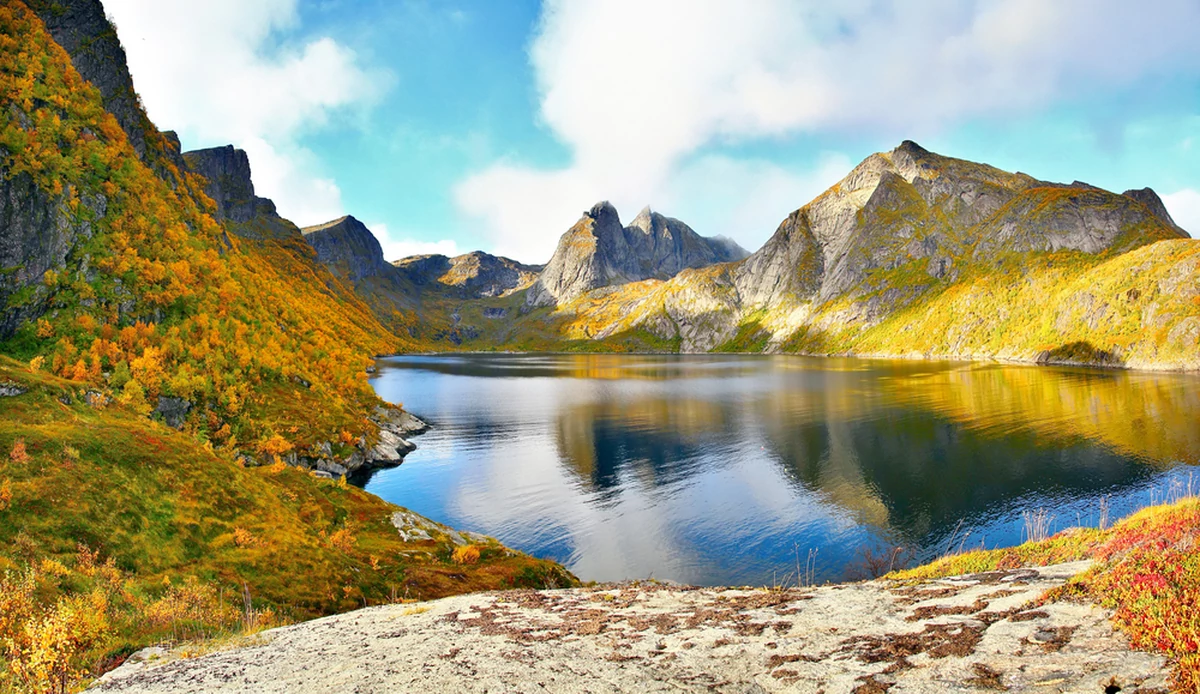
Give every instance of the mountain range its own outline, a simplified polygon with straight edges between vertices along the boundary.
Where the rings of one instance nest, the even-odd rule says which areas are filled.
[[[369,231],[355,221],[354,230],[309,237],[330,269],[345,276],[349,266],[361,269],[352,279],[372,304],[407,316],[408,334],[426,349],[514,350],[723,351],[999,360],[1170,369],[1200,368],[1200,286],[1196,281],[1197,245],[1171,218],[1158,195],[1148,188],[1116,194],[1079,181],[1065,185],[933,153],[908,140],[893,150],[869,156],[829,189],[785,218],[765,245],[750,255],[731,241],[703,237],[681,222],[644,208],[627,227],[609,202],[597,203],[563,234],[548,265],[511,271],[487,292],[459,290],[393,272],[376,243],[362,244]],[[435,261],[421,257],[396,260],[396,268],[415,269]],[[511,268],[517,263],[478,252],[468,255]],[[333,260],[331,245],[352,256],[362,249],[362,258]],[[391,277],[384,299],[372,286]]]

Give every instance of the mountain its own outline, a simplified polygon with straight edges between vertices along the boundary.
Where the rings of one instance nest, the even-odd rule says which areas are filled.
[[[496,297],[531,286],[545,266],[527,265],[505,257],[496,256],[480,251],[475,251],[450,258],[440,254],[413,256],[394,261],[393,265],[406,274],[415,285],[423,287],[438,283],[448,291],[464,298]]]
[[[735,279],[743,304],[752,307],[792,301],[824,302],[873,290],[870,276],[914,262],[923,262],[930,280],[955,279],[963,267],[991,263],[1009,253],[1077,251],[1093,255],[1130,248],[1155,240],[1181,236],[1155,194],[1148,189],[1133,196],[1115,194],[1081,183],[1062,185],[1042,182],[1024,174],[1011,174],[992,167],[934,154],[907,140],[891,152],[871,155],[829,190],[788,217],[768,242],[739,268]],[[886,301],[871,310],[889,308]]]
[[[617,210],[606,201],[594,205],[561,239],[553,256],[527,294],[529,306],[543,306],[567,303],[594,289],[649,279],[667,280],[682,270],[737,260],[746,256],[746,252],[730,240],[701,237],[684,223],[651,211],[648,207],[642,210],[628,227],[622,227]]]
[[[366,226],[352,216],[344,216],[327,223],[302,229],[305,240],[315,249],[318,261],[342,277],[357,282],[367,278],[394,274],[393,269],[385,260],[380,244]]]

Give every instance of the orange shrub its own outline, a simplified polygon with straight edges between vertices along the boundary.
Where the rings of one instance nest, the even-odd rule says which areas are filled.
[[[260,542],[249,530],[241,527],[236,527],[233,532],[235,545],[240,548],[250,548],[259,546]]]
[[[13,463],[22,464],[29,462],[30,458],[27,452],[25,443],[23,439],[17,439],[12,448],[10,454],[10,459]]]

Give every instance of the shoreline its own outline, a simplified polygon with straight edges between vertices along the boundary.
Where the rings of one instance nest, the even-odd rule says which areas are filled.
[[[1122,372],[1152,374],[1170,374],[1200,376],[1200,366],[1192,367],[1172,365],[1139,365],[1111,364],[1065,360],[1055,360],[1047,361],[1009,357],[958,355],[931,355],[876,353],[827,353],[777,352],[692,352],[634,351],[507,350],[498,349],[494,350],[434,350],[375,354],[373,360],[414,356],[444,356],[461,355],[472,356],[495,355],[522,356],[541,355],[564,356],[572,355],[635,356],[683,356],[687,357],[714,356],[798,357],[812,359],[856,359],[866,361],[892,361],[942,363],[965,365],[987,365],[1064,368],[1073,368],[1105,372]]]

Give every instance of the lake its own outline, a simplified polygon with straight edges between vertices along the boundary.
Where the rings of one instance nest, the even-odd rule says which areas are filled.
[[[481,532],[530,554],[559,561],[584,580],[663,579],[698,585],[770,585],[801,580],[836,580],[870,577],[897,555],[918,563],[959,548],[1019,545],[1026,532],[1025,513],[1049,516],[1052,529],[1112,521],[1142,506],[1175,498],[1189,489],[1200,457],[1200,378],[1190,375],[1002,365],[760,356],[497,354],[380,358],[372,383],[382,398],[402,405],[434,426],[401,466],[358,480],[369,492],[453,527]]]

